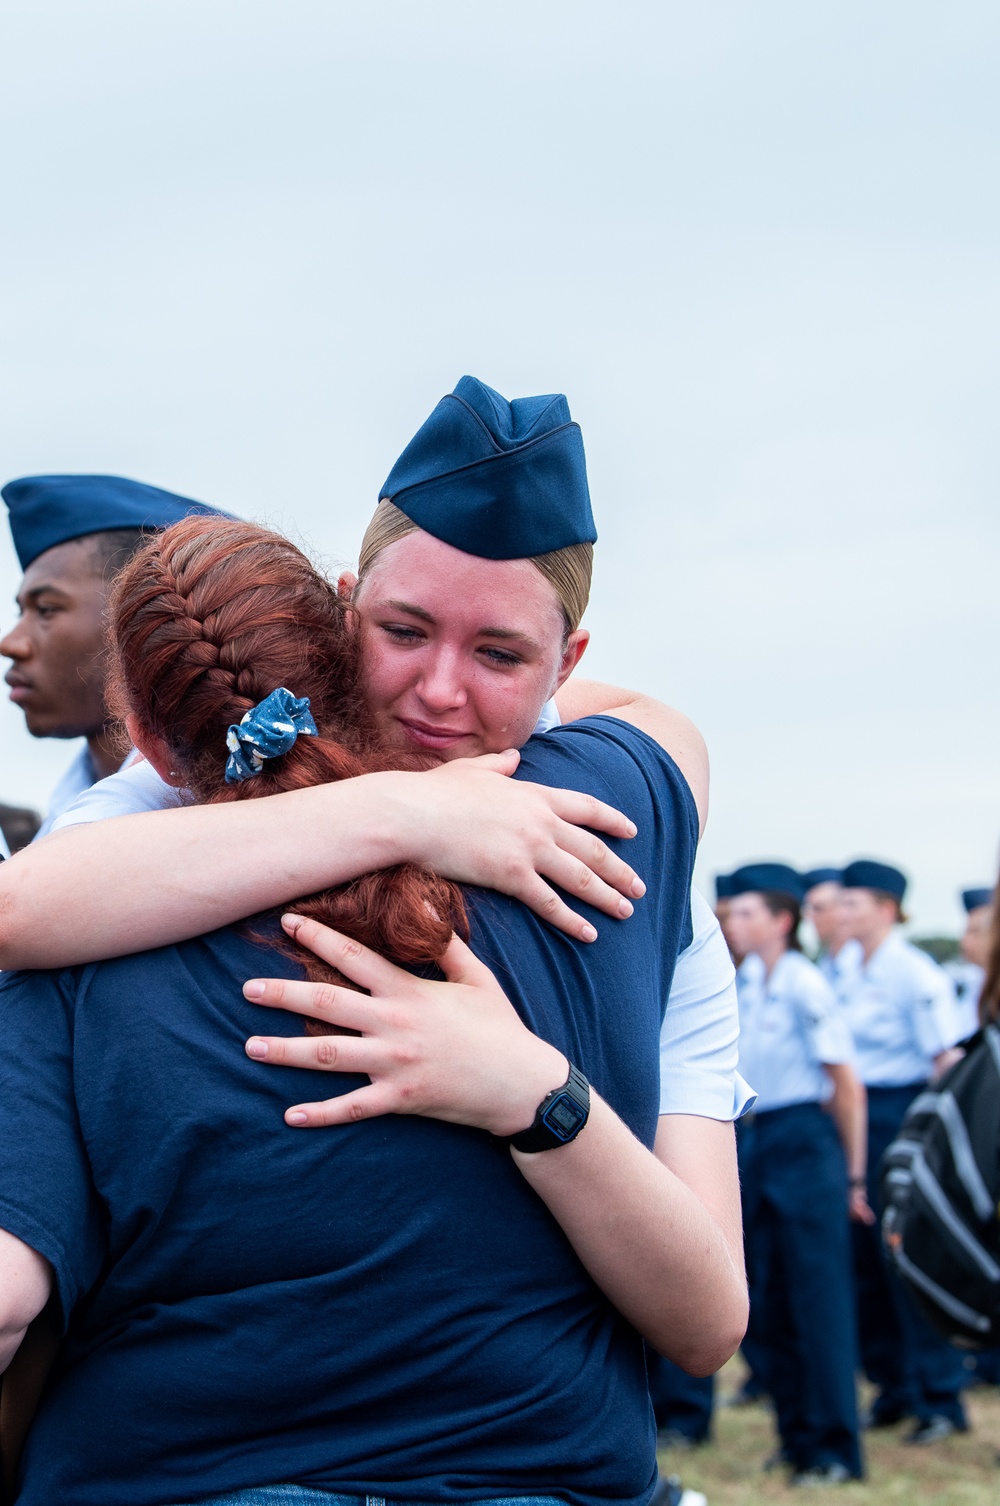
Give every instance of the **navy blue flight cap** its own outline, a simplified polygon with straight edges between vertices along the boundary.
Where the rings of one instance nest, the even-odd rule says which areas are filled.
[[[380,493],[423,530],[464,552],[486,559],[530,558],[578,543],[594,543],[597,535],[592,514],[581,430],[571,419],[567,400],[561,393],[510,400],[471,376],[463,376],[452,394],[443,397],[396,462]]]
[[[962,891],[961,896],[962,902],[966,912],[970,914],[973,910],[992,905],[994,898],[994,890],[990,888],[973,888]]]
[[[803,887],[806,893],[813,888],[823,883],[830,882],[838,884],[842,883],[842,869],[832,867],[821,867],[805,872],[802,876]]]
[[[10,481],[0,492],[8,507],[11,532],[22,571],[48,549],[77,538],[104,531],[131,528],[162,529],[191,514],[226,516],[220,510],[140,482],[116,476],[92,475],[52,475],[26,477]]]
[[[737,895],[753,892],[771,892],[784,894],[801,901],[805,893],[802,875],[789,865],[778,862],[760,862],[739,867],[731,876],[732,894]]]
[[[717,874],[714,881],[717,902],[734,897],[732,887],[732,876],[724,874]]]
[[[848,864],[843,871],[841,882],[844,888],[864,888],[884,892],[902,902],[907,886],[907,879],[901,871],[890,865],[873,860],[857,860]]]

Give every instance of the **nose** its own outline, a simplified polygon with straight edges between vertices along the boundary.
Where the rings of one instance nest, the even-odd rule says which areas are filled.
[[[0,642],[0,655],[14,660],[25,659],[30,656],[30,642],[22,623],[18,622],[5,636]]]
[[[417,689],[420,698],[429,711],[440,714],[463,707],[467,700],[467,692],[461,671],[461,655],[445,647],[438,647],[426,664]]]

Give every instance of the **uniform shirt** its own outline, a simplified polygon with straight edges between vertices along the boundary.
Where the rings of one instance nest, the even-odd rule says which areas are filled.
[[[863,950],[860,943],[854,939],[848,939],[834,955],[824,951],[816,960],[816,964],[831,987],[839,1002],[844,1001],[852,979],[862,964],[863,958]]]
[[[831,987],[818,968],[799,952],[789,950],[781,956],[768,977],[763,959],[753,953],[744,960],[737,975],[741,1034],[739,1058],[740,1070],[757,1087],[756,1111],[764,1112],[796,1104],[825,1101],[832,1085],[822,1066],[852,1062],[853,1052],[850,1034]]]
[[[84,743],[56,785],[50,798],[48,812],[36,836],[36,841],[53,829],[58,818],[75,803],[78,797],[97,783],[99,778],[92,759],[88,745]]]
[[[965,1040],[979,1029],[979,1000],[985,978],[985,969],[961,958],[944,965],[944,970],[951,980],[955,992],[958,1018],[959,1039]]]
[[[313,1074],[251,1062],[243,1048],[249,1033],[298,1035],[302,1021],[243,1000],[242,980],[258,974],[296,975],[295,964],[235,927],[171,947],[61,972],[8,973],[0,985],[0,1223],[49,1259],[69,1331],[27,1442],[19,1506],[156,1506],[277,1481],[361,1497],[450,1504],[554,1491],[578,1506],[645,1506],[655,1481],[655,1435],[641,1338],[594,1284],[544,1203],[485,1132],[441,1121],[393,1114],[321,1132],[294,1131],[281,1122],[285,1106],[316,1094]],[[658,1036],[672,959],[691,937],[688,899],[699,823],[690,790],[670,758],[641,731],[598,716],[531,743],[517,776],[625,802],[640,827],[628,856],[652,876],[648,894],[627,927],[604,923],[594,944],[581,946],[505,895],[468,891],[473,949],[495,973],[527,1026],[565,1051],[643,1143],[651,1147],[658,1122]],[[347,1093],[366,1079],[332,1074],[323,1093]]]
[[[895,1087],[925,1082],[930,1076],[934,1058],[962,1038],[951,982],[941,968],[926,954],[893,932],[854,974],[845,992],[844,1007],[857,1052],[859,1073],[869,1087]]]
[[[663,1022],[661,1040],[661,1113],[691,1114],[726,1121],[736,1120],[753,1105],[753,1090],[737,1071],[739,1020],[734,968],[720,928],[708,903],[694,890],[691,897],[693,932],[692,942],[678,957]],[[179,807],[191,801],[190,795],[165,783],[148,762],[140,761],[93,786],[53,824],[55,829],[116,816]],[[535,732],[561,725],[553,701],[544,708]]]

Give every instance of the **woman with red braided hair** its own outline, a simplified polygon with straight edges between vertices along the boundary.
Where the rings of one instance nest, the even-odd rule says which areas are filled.
[[[0,994],[7,1043],[0,1076],[0,1365],[49,1293],[67,1341],[28,1444],[19,1499],[147,1506],[206,1503],[547,1501],[646,1503],[656,1475],[641,1338],[698,1374],[717,1369],[743,1333],[746,1309],[729,1127],[685,1114],[661,1151],[658,1035],[675,959],[689,929],[688,890],[705,784],[701,759],[663,734],[653,707],[614,703],[611,716],[588,716],[526,746],[517,778],[578,791],[598,819],[611,799],[636,820],[632,851],[650,886],[629,927],[604,926],[584,948],[508,898],[465,891],[472,951],[425,928],[461,919],[455,894],[414,873],[382,877],[315,902],[342,906],[333,931],[312,916],[287,917],[279,956],[265,919],[82,969],[7,978]],[[267,903],[309,887],[278,837],[288,805],[322,793],[282,783],[337,774],[310,750],[333,742],[341,770],[380,768],[351,782],[381,794],[392,830],[398,780],[417,779],[429,798],[448,773],[394,774],[355,713],[322,678],[332,649],[303,653],[313,616],[298,613],[298,577],[276,581],[232,548],[206,596],[195,554],[117,619],[121,675],[136,740],[162,775],[218,808],[133,818],[181,834],[187,817],[239,816],[233,800],[284,790],[252,805],[252,839],[223,845],[234,885],[244,865],[286,868]],[[461,566],[464,602],[478,589],[490,631],[460,663],[448,638],[420,682],[435,699],[452,658],[465,676],[487,748],[526,738],[533,690],[563,683],[587,636],[566,626],[562,587],[532,562],[567,541],[538,529],[540,492],[521,486],[519,523],[497,556],[485,534],[445,541],[422,565],[447,610],[448,572]],[[499,470],[550,478],[554,444],[580,469],[579,442],[553,399],[524,400]],[[370,648],[367,691],[387,633],[404,657],[432,616],[413,596],[423,577],[405,572],[403,597],[380,560],[375,597],[358,610]],[[327,1104],[280,1111],[302,1093],[305,1064],[336,1073]],[[306,979],[298,941],[364,991]],[[434,533],[389,543],[381,561],[433,553]],[[150,858],[149,889],[170,901],[177,867]],[[293,1014],[316,1015],[336,1032],[302,1044]],[[117,947],[146,938],[130,915],[110,929]],[[392,962],[439,955],[444,981]],[[444,733],[436,723],[405,721],[417,749]],[[271,632],[299,656],[266,658]],[[335,1125],[328,1135],[300,1135],[284,1126]],[[347,618],[325,629],[341,644]],[[503,707],[523,704],[516,728]]]
[[[512,900],[458,888],[408,865],[302,901],[284,932],[267,916],[181,944],[65,972],[7,975],[0,996],[6,1043],[0,1077],[0,1316],[6,1358],[50,1294],[66,1337],[25,1451],[18,1501],[170,1506],[177,1502],[498,1501],[644,1502],[652,1482],[641,1333],[712,1370],[741,1334],[739,1288],[698,1201],[650,1152],[658,1110],[656,1051],[664,979],[640,976],[629,960],[655,932],[648,956],[675,955],[684,920],[698,821],[687,783],[641,732],[613,722],[601,740],[582,722],[574,737],[540,740],[534,777],[558,777],[584,753],[644,817],[650,872],[674,868],[628,931],[613,927],[575,963],[576,948]],[[388,767],[357,695],[357,659],[347,609],[293,545],[247,523],[190,518],[150,543],[120,576],[113,603],[116,691],[135,741],[162,771],[206,802],[233,801]],[[336,1137],[295,1134],[280,1121],[299,1074],[291,1065],[260,1075],[246,1035],[284,1027],[241,983],[258,972],[285,974],[290,1009],[302,975],[337,980],[326,994],[345,1117]],[[373,1104],[410,1056],[427,1052],[420,1031],[436,1033],[440,1095],[385,1111]],[[679,1287],[654,1299],[637,1272],[637,1245],[656,1236]],[[475,951],[504,977],[505,988],[456,937],[468,909]],[[396,1028],[411,1029],[409,1047],[382,1031],[384,997]],[[446,983],[398,968],[439,962]]]

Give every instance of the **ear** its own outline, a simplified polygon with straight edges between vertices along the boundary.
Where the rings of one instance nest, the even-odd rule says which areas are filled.
[[[172,769],[173,757],[166,743],[143,726],[135,716],[130,713],[125,723],[128,734],[133,744],[166,783],[175,787],[184,788],[184,778]]]
[[[554,694],[565,682],[577,666],[585,651],[590,639],[589,629],[578,629],[568,635],[560,662],[557,679],[550,696]]]
[[[353,571],[344,571],[339,575],[337,586],[338,595],[345,600],[351,600],[358,583],[358,576]]]

